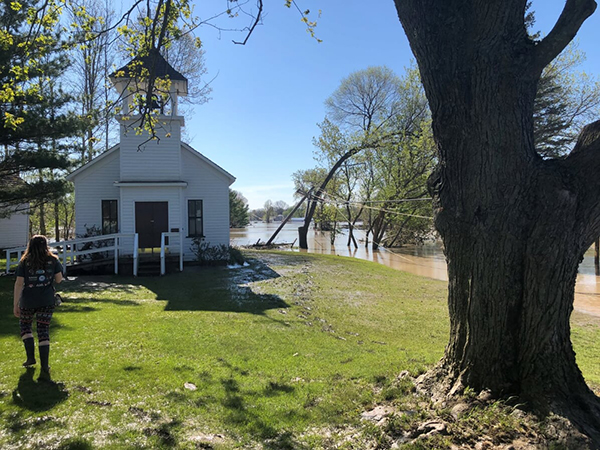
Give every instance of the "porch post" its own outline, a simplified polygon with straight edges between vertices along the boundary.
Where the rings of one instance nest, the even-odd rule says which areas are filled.
[[[114,273],[117,274],[118,274],[118,242],[119,236],[117,235],[114,239]]]
[[[183,270],[183,260],[184,256],[183,239],[183,231],[181,228],[179,232],[180,242],[180,272],[184,271]]]
[[[67,265],[67,247],[66,243],[62,245],[62,253],[63,265],[63,269],[66,269]]]
[[[133,257],[133,274],[136,278],[137,277],[138,269],[138,249],[139,241],[138,234],[136,233],[134,234]]]
[[[160,261],[160,272],[161,276],[165,274],[166,270],[165,269],[165,232],[161,233],[161,240]]]

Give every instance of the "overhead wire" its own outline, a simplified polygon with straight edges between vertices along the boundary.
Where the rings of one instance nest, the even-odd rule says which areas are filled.
[[[345,203],[356,204],[377,203],[398,203],[414,201],[429,201],[433,199],[431,198],[411,198],[407,199],[385,200],[358,201],[348,201]]]
[[[311,194],[311,198],[321,201],[325,203],[335,204],[337,206],[347,204],[361,204],[364,208],[376,211],[381,211],[393,214],[411,217],[433,220],[433,217],[413,214],[403,213],[396,211],[383,208],[378,208],[366,205],[365,202],[352,202],[344,200],[335,200],[333,196],[329,193],[323,190],[322,193],[327,195],[333,199],[332,201],[322,197],[318,197],[316,194]],[[407,200],[405,201],[418,200],[416,199],[397,199],[400,200]],[[426,199],[418,199],[421,200],[428,200]]]
[[[350,203],[353,204],[360,204],[365,208],[377,211],[382,211],[400,215],[433,220],[433,217],[402,213],[395,211],[382,208],[378,208],[365,205],[366,202],[352,202],[341,199],[336,200],[332,194],[324,190],[320,192],[331,198],[329,200],[323,196],[320,197],[315,194],[311,194],[310,197],[315,200],[325,203],[334,204],[337,206]],[[383,244],[372,239],[372,242],[376,244],[380,250],[382,250],[387,253],[392,257],[404,260],[410,264],[419,265],[410,259],[396,252],[394,252],[386,248]],[[420,198],[416,199],[399,199],[391,202],[419,201],[432,200],[431,198]],[[341,213],[347,221],[349,219],[342,213]],[[375,201],[378,202],[387,202],[385,201]]]
[[[352,201],[340,200],[346,203],[355,204],[378,203],[397,203],[415,201],[429,201],[434,200],[430,197],[423,197],[419,198],[412,198],[400,199],[378,200],[373,200],[365,201],[367,200],[356,201]],[[305,194],[305,191],[297,191],[302,194]],[[323,190],[323,192],[331,196],[331,194]]]

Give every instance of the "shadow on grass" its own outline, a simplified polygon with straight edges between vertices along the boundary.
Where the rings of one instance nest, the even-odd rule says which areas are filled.
[[[119,299],[96,298],[92,299],[84,297],[69,297],[63,296],[63,302],[57,309],[58,312],[91,312],[99,309],[92,306],[85,306],[81,304],[91,303],[98,304],[112,304],[120,306],[140,306],[140,303],[135,301]]]
[[[60,291],[65,292],[92,293],[91,294],[104,292],[108,289],[115,289],[125,293],[130,293],[134,292],[136,288],[134,285],[125,283],[123,278],[111,275],[92,276],[79,277],[70,277],[60,285]]]
[[[35,368],[28,368],[26,371],[19,379],[17,387],[13,392],[12,396],[14,404],[29,411],[40,412],[49,410],[66,400],[69,395],[63,384],[44,379],[34,380]]]
[[[290,306],[278,296],[260,293],[255,287],[255,283],[272,279],[278,278],[279,274],[264,264],[254,260],[250,266],[232,269],[221,267],[204,267],[190,266],[182,273],[168,275],[164,277],[140,278],[136,280],[137,284],[143,286],[156,294],[157,300],[166,302],[165,311],[210,311],[237,312],[257,314],[263,314],[267,309],[286,308]]]
[[[93,450],[94,446],[86,440],[82,438],[73,438],[65,442],[60,445],[56,450]]]
[[[56,309],[57,316],[53,318],[51,325],[51,332],[62,328],[59,317],[63,313],[90,313],[100,309],[88,304],[113,304],[121,306],[140,306],[136,301],[106,298],[97,298],[85,297],[86,293],[95,294],[110,288],[117,289],[121,292],[134,292],[137,287],[130,284],[115,282],[115,278],[103,277],[89,277],[89,279],[77,279],[60,285],[60,292],[66,294],[77,293],[78,297],[71,297],[63,294],[63,304]],[[19,321],[13,314],[13,288],[16,277],[0,277],[0,336],[7,335],[19,336]]]
[[[89,313],[101,309],[93,305],[110,304],[121,306],[140,306],[137,301],[115,298],[99,298],[93,294],[101,293],[109,289],[124,293],[135,293],[141,285],[156,294],[156,300],[166,301],[165,311],[215,311],[248,313],[262,315],[268,310],[286,308],[290,306],[278,296],[260,293],[254,284],[264,281],[278,278],[279,274],[263,263],[253,260],[250,266],[233,269],[221,267],[204,267],[190,266],[186,268],[185,272],[162,277],[138,278],[109,276],[81,277],[63,283],[60,287],[65,302],[57,309],[57,313]],[[0,335],[18,335],[18,320],[13,316],[12,303],[14,277],[1,277],[0,282]],[[61,329],[61,325],[58,317],[52,320],[51,330]]]
[[[217,358],[217,365],[223,366],[230,372],[228,376],[215,376],[212,372],[206,371],[198,373],[194,379],[198,389],[193,392],[187,392],[173,391],[164,395],[169,401],[186,403],[191,402],[200,408],[219,411],[219,417],[225,428],[235,430],[244,434],[254,442],[260,442],[264,450],[307,450],[311,448],[298,442],[294,434],[285,429],[285,423],[305,420],[309,413],[295,408],[298,402],[290,399],[296,394],[296,388],[290,384],[277,381],[267,381],[264,387],[256,389],[244,387],[243,380],[250,375],[248,371],[232,364],[224,358]],[[263,399],[281,397],[278,408],[277,419],[271,414],[265,414]],[[187,369],[176,368],[178,371]],[[208,392],[215,392],[214,396]],[[293,405],[288,407],[284,405]]]
[[[177,445],[177,441],[174,432],[181,426],[181,422],[177,420],[173,420],[165,423],[162,423],[152,427],[148,427],[143,429],[143,433],[147,436],[156,438],[161,449],[162,448],[174,447]]]
[[[244,392],[240,387],[239,382],[232,377],[220,380],[225,395],[221,402],[226,411],[223,418],[227,424],[247,430],[253,439],[262,443],[264,449],[281,450],[297,450],[308,449],[297,442],[292,433],[275,427],[264,420],[252,405],[247,401],[257,397],[270,397],[278,395],[290,395],[295,391],[293,386],[270,382],[262,392]],[[281,413],[291,417],[297,415],[294,410]]]

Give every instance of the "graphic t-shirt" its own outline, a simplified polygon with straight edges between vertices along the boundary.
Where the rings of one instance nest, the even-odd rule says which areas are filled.
[[[26,266],[23,262],[19,263],[16,273],[17,276],[24,277],[24,288],[20,303],[21,308],[36,308],[46,306],[50,306],[54,304],[54,290],[53,283],[55,274],[63,272],[62,266],[58,259],[49,256],[44,269],[35,270]]]

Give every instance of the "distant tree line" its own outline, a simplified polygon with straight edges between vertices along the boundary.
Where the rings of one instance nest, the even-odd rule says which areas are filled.
[[[269,223],[278,218],[279,216],[286,217],[292,209],[285,201],[279,200],[274,202],[270,199],[265,202],[264,207],[251,210],[250,215],[251,220],[258,221],[262,221]],[[302,211],[298,210],[294,216],[297,217],[302,217],[303,215]]]

